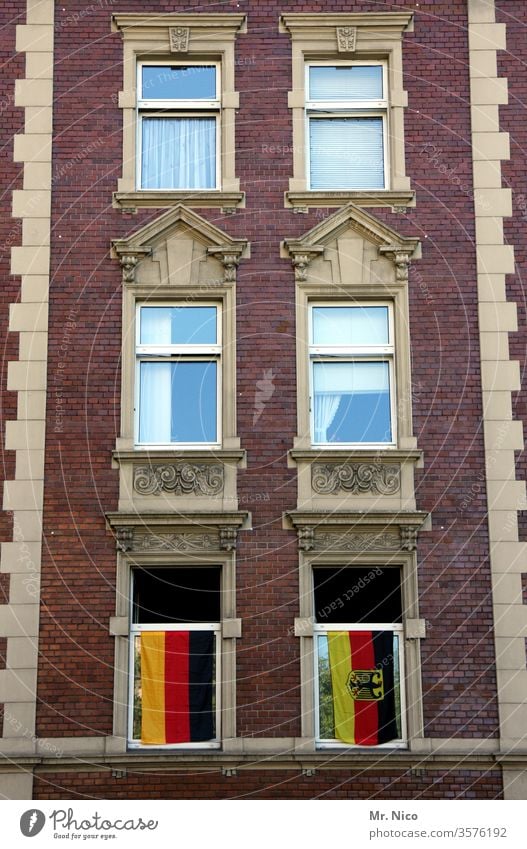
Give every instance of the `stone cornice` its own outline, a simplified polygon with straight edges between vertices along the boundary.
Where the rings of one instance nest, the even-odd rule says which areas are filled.
[[[165,14],[151,13],[140,14],[136,13],[117,13],[112,16],[112,27],[113,31],[142,28],[189,27],[203,29],[218,29],[232,31],[233,36],[239,32],[247,32],[247,16],[243,14],[223,13],[205,14],[201,13],[189,14],[179,14],[169,13]]]
[[[363,27],[367,29],[380,28],[392,30],[398,35],[411,27],[413,20],[413,13],[391,13],[294,13],[280,15],[280,32],[288,32],[293,35],[297,32],[303,33],[307,30],[318,30],[324,27]]]

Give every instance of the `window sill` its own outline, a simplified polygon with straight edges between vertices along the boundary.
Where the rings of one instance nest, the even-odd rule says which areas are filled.
[[[376,190],[364,191],[306,191],[289,191],[285,193],[285,208],[291,208],[296,212],[307,212],[308,208],[315,207],[338,207],[343,206],[351,202],[360,207],[391,207],[395,212],[400,208],[415,207],[415,192],[409,191]]]
[[[182,203],[189,207],[206,208],[222,208],[223,212],[233,213],[237,207],[243,207],[245,203],[245,193],[231,191],[201,190],[180,190],[176,191],[170,190],[145,190],[141,191],[117,192],[113,193],[113,207],[128,212],[135,213],[138,208],[169,208]]]

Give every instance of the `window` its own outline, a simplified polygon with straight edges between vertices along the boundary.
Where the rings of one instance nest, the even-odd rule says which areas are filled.
[[[218,445],[220,440],[221,322],[221,308],[212,304],[189,305],[160,303],[155,305],[141,305],[137,306],[136,337],[136,360],[137,364],[136,383],[136,443],[140,445]]]
[[[313,567],[315,615],[314,635],[315,685],[315,731],[318,747],[327,747],[347,745],[364,746],[387,746],[402,745],[406,737],[404,694],[404,658],[400,569],[373,566],[366,567]]]
[[[187,567],[137,568],[132,571],[132,607],[130,634],[129,747],[149,746],[211,748],[220,746],[220,620],[220,567]]]
[[[388,189],[387,124],[388,109],[386,64],[381,63],[317,63],[306,64],[306,110],[308,149],[308,187],[312,190],[337,190]]]
[[[220,131],[219,126],[221,100],[220,67],[218,63],[202,64],[197,62],[181,64],[159,61],[155,63],[138,62],[138,97],[138,171],[137,184],[139,189],[162,190],[219,189],[219,147]]]
[[[310,398],[312,443],[321,446],[345,445],[382,446],[395,444],[394,423],[394,371],[393,314],[391,303],[311,304],[310,309]]]

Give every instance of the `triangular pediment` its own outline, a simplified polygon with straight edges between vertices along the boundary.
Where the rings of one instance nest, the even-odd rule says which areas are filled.
[[[233,239],[221,229],[212,224],[192,210],[182,204],[179,204],[134,232],[126,238],[112,241],[112,249],[115,255],[140,252],[145,254],[158,244],[180,233],[187,239],[194,239],[211,248],[232,248],[235,253],[241,252],[247,245],[246,240]]]
[[[352,203],[345,206],[308,231],[301,238],[285,240],[285,244],[290,253],[298,253],[303,248],[308,251],[312,249],[322,249],[347,232],[351,231],[356,233],[370,243],[381,249],[406,252],[411,257],[416,251],[420,243],[418,238],[410,238],[402,236],[383,222]]]

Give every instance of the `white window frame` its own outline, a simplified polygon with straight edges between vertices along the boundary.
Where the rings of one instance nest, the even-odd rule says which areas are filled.
[[[373,448],[389,449],[397,447],[396,387],[395,372],[394,303],[388,300],[382,301],[350,300],[344,301],[318,300],[309,302],[308,318],[309,374],[309,406],[311,441],[312,446],[317,449],[349,449],[350,447],[369,450]],[[337,442],[315,442],[314,409],[314,367],[315,362],[387,362],[389,366],[390,411],[392,440],[388,442],[357,442],[353,443]],[[358,346],[325,346],[315,345],[313,341],[313,309],[322,307],[345,307],[349,308],[374,307],[388,307],[389,345]]]
[[[315,727],[315,743],[317,749],[360,749],[366,751],[381,749],[407,748],[408,738],[406,710],[405,675],[404,627],[402,623],[368,623],[364,624],[348,623],[335,623],[325,624],[315,623],[313,627],[313,652],[314,670],[313,677],[315,690],[314,699]],[[320,705],[318,659],[318,638],[320,634],[338,631],[392,631],[398,635],[399,670],[400,682],[401,738],[374,746],[365,746],[358,744],[348,744],[342,741],[325,739],[319,736],[320,724]]]
[[[186,623],[175,625],[167,623],[145,624],[132,622],[132,613],[130,613],[129,652],[128,726],[128,748],[148,750],[157,749],[218,749],[221,743],[221,626],[219,622],[209,623]],[[211,741],[162,744],[156,745],[144,744],[133,737],[134,704],[135,688],[135,638],[145,631],[212,631],[215,635],[215,721],[216,737]]]
[[[193,303],[175,300],[153,301],[136,302],[135,343],[135,382],[134,427],[136,448],[155,448],[160,449],[177,447],[182,449],[219,448],[222,442],[221,424],[222,416],[222,304],[214,301],[197,301]],[[216,441],[155,443],[139,442],[140,426],[140,366],[142,362],[165,362],[182,361],[201,362],[215,361],[217,365],[216,372]],[[215,345],[210,344],[140,345],[141,309],[147,308],[166,307],[215,307],[217,324],[216,328],[217,341]]]
[[[136,191],[152,191],[142,186],[142,117],[172,117],[176,118],[193,117],[213,117],[216,122],[216,185],[212,188],[174,187],[155,189],[155,191],[175,192],[173,191],[214,192],[221,191],[221,110],[222,106],[221,91],[221,62],[208,60],[180,60],[176,61],[164,59],[157,60],[139,60],[137,64],[136,153]],[[159,66],[176,67],[187,67],[194,66],[214,67],[216,71],[216,96],[213,100],[203,99],[192,100],[188,99],[150,99],[142,97],[142,67],[155,67]]]
[[[309,191],[336,191],[340,189],[313,189],[311,185],[310,134],[310,121],[319,118],[328,118],[381,117],[383,124],[384,187],[354,188],[347,187],[342,191],[388,191],[390,187],[389,117],[388,76],[388,66],[386,61],[372,60],[356,60],[352,61],[340,60],[327,60],[325,61],[306,61],[305,66],[305,144],[306,184]],[[310,88],[309,71],[311,67],[334,67],[337,66],[378,66],[382,68],[383,99],[370,101],[364,100],[327,101],[315,100],[310,100]]]

